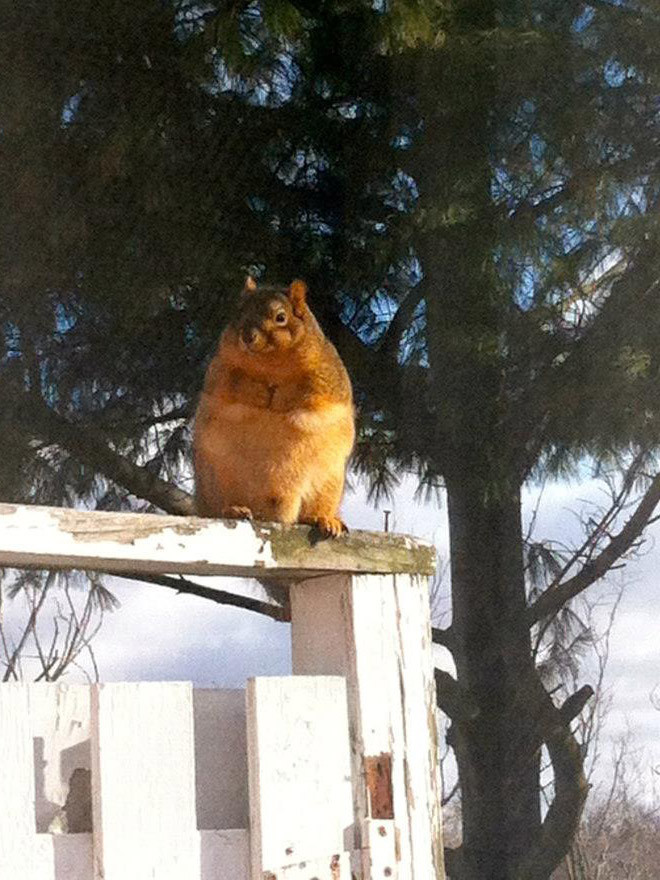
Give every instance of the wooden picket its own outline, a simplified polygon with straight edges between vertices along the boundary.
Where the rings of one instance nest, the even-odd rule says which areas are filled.
[[[78,563],[97,571],[133,570],[262,575],[285,579],[291,588],[293,676],[249,680],[246,692],[192,688],[188,683],[0,685],[0,878],[8,880],[370,880],[440,880],[444,877],[428,598],[429,550],[402,536],[352,535],[319,550],[306,529],[125,514],[108,515],[0,505],[0,565],[67,567]]]
[[[353,824],[350,762],[345,682],[341,677],[258,678],[248,682],[248,728],[250,764],[250,826],[253,878],[285,876],[305,880],[310,876],[318,876],[318,880],[335,880],[342,865],[346,872],[350,852],[345,851],[344,830]]]

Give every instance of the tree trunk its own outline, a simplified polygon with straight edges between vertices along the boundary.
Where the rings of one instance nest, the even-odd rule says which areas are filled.
[[[538,840],[541,822],[538,768],[538,740],[534,733],[526,684],[534,673],[529,632],[525,620],[525,594],[519,484],[513,480],[513,488],[496,490],[496,497],[488,497],[484,482],[464,468],[463,473],[447,480],[453,611],[452,640],[459,684],[472,696],[479,710],[475,720],[454,723],[452,735],[462,786],[463,838],[458,877],[465,880],[513,880],[520,860]]]

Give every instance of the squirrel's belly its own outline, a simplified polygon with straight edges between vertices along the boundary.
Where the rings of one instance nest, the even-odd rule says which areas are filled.
[[[283,412],[253,407],[240,403],[234,403],[223,406],[220,412],[222,420],[236,425],[243,424],[246,430],[253,430],[259,425],[271,430],[275,427],[288,427],[300,432],[314,434],[335,426],[340,423],[353,422],[353,410],[350,404],[337,402],[317,407],[313,409],[303,408]]]
[[[219,499],[216,516],[224,505],[248,506],[257,517],[267,519],[272,515],[271,506],[278,505],[277,518],[283,521],[295,521],[301,506],[319,495],[330,480],[342,482],[354,439],[354,422],[352,406],[345,404],[333,404],[314,410],[299,410],[281,413],[234,403],[216,410],[210,418],[202,410],[198,415],[195,432],[195,454],[198,485],[208,487],[204,494]]]
[[[318,433],[353,421],[352,406],[345,403],[331,403],[325,406],[312,409],[297,409],[285,414],[286,421],[296,430],[314,435]]]
[[[197,426],[197,444],[205,448],[207,456],[214,460],[218,469],[228,472],[236,469],[243,473],[248,469],[255,475],[279,474],[286,479],[327,468],[343,467],[353,445],[354,434],[352,406],[341,403],[334,403],[322,409],[310,410],[301,409],[283,413],[232,403],[215,412],[213,418]]]
[[[353,439],[353,406],[345,403],[331,403],[325,406],[309,409],[302,408],[284,412],[252,407],[241,403],[233,403],[225,406],[216,414],[208,428],[209,433],[218,435],[226,434],[228,438],[240,439],[241,444],[247,440],[254,438],[259,445],[268,444],[272,440],[281,448],[289,443],[295,444],[298,439],[315,440],[325,445],[327,441],[326,431],[349,433]]]
[[[333,403],[321,408],[294,410],[284,413],[233,403],[216,410],[211,419],[199,419],[196,431],[198,445],[203,446],[222,470],[230,470],[236,465],[242,473],[248,468],[254,473],[278,472],[291,478],[293,474],[335,465],[343,466],[352,448],[354,436],[353,410],[351,404]]]

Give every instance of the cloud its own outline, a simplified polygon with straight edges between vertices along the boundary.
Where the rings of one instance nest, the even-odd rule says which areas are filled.
[[[120,609],[107,617],[93,648],[104,680],[189,680],[198,685],[218,684],[227,687],[242,687],[249,676],[286,674],[291,671],[290,626],[242,610],[219,605],[197,597],[178,595],[159,586],[113,580],[109,585],[123,604]],[[231,589],[231,582],[223,580],[222,589]]]

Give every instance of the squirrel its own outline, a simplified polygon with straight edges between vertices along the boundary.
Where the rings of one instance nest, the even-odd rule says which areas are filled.
[[[234,314],[220,338],[218,348],[206,372],[204,386],[196,412],[193,443],[196,508],[200,516],[312,524],[323,537],[337,537],[348,529],[337,513],[343,493],[347,463],[356,435],[351,381],[337,351],[324,334],[307,303],[307,285],[298,279],[286,287],[260,287],[248,276]]]

